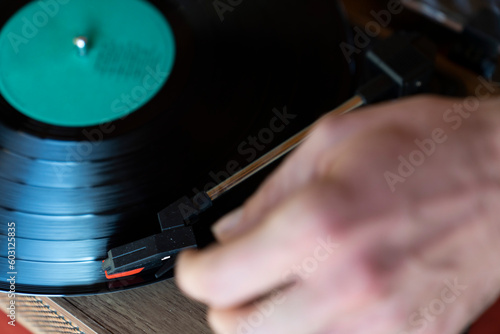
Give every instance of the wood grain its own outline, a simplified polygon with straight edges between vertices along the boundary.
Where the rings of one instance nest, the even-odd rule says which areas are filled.
[[[206,311],[205,307],[184,297],[172,281],[166,281],[137,289],[111,294],[95,296],[81,297],[51,298],[57,303],[75,316],[99,334],[150,334],[154,333],[169,334],[212,334],[205,320]]]

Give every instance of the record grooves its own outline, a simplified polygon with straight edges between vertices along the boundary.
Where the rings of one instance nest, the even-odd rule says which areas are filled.
[[[269,122],[273,108],[284,107],[298,115],[298,121],[286,128],[279,138],[285,138],[347,98],[353,89],[352,67],[346,62],[338,45],[348,39],[342,14],[336,2],[325,0],[301,1],[245,1],[221,20],[211,1],[177,1],[153,0],[149,2],[166,17],[174,33],[177,53],[173,70],[166,83],[152,99],[130,115],[107,124],[84,127],[63,127],[41,122],[26,116],[0,97],[0,290],[8,291],[7,231],[9,222],[16,222],[16,290],[20,293],[58,295],[73,295],[103,293],[156,282],[153,273],[147,272],[125,279],[107,280],[100,267],[108,249],[157,232],[159,228],[156,213],[171,201],[206,183],[209,172],[219,170],[232,158],[238,159],[238,146],[247,136],[260,130]],[[4,2],[0,6],[0,19],[3,26],[21,8],[31,1]]]

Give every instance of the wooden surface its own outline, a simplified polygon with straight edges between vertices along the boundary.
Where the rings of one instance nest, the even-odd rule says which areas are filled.
[[[99,334],[150,334],[154,333],[169,334],[207,334],[212,333],[205,322],[205,308],[201,305],[189,300],[180,293],[173,281],[167,281],[137,289],[113,294],[86,297],[52,298],[57,303],[63,307]]]

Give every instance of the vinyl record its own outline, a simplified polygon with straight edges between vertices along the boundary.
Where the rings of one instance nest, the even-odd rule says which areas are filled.
[[[348,98],[353,89],[353,67],[343,56],[340,44],[349,41],[342,11],[334,0],[219,1],[135,0],[45,0],[41,1],[4,1],[0,5],[0,152],[0,290],[9,291],[8,278],[14,274],[16,293],[63,295],[97,294],[156,282],[151,271],[125,279],[108,280],[100,267],[108,249],[159,232],[156,212],[181,196],[190,194],[194,186],[203,187],[211,172],[218,171],[231,159],[246,160],[238,149],[247,138],[265,127],[276,111],[284,108],[296,118],[276,135],[275,142],[285,138]],[[15,266],[9,269],[9,231],[15,232]],[[151,89],[155,76],[163,72],[168,77]],[[9,223],[15,223],[15,230],[9,230]]]

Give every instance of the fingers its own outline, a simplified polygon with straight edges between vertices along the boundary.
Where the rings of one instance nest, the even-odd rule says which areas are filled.
[[[362,124],[358,120],[343,116],[328,117],[319,122],[306,142],[293,153],[285,161],[247,202],[242,208],[222,219],[213,227],[213,232],[219,242],[223,242],[242,235],[250,230],[266,216],[270,211],[298,189],[318,178],[318,164],[324,157],[325,150],[332,151],[332,147],[336,147],[360,130]]]
[[[440,236],[432,231],[444,230],[441,217],[434,212],[424,211],[417,205],[416,198],[439,199],[443,192],[433,195],[441,179],[450,184],[445,171],[435,176],[436,166],[453,165],[460,153],[435,155],[406,182],[396,194],[391,190],[385,176],[385,171],[397,171],[400,163],[397,157],[415,150],[414,138],[427,138],[430,131],[442,126],[442,111],[449,107],[449,101],[430,98],[420,98],[398,103],[381,105],[359,114],[349,115],[339,121],[326,118],[320,123],[307,142],[294,153],[244,206],[222,219],[214,229],[221,243],[201,252],[189,251],[180,255],[176,273],[179,286],[189,295],[209,305],[211,322],[218,333],[284,333],[288,334],[347,333],[392,333],[402,328],[408,315],[435,298],[435,267],[430,268],[431,275],[419,266],[420,284],[412,284],[413,275],[403,261],[416,261],[412,256],[417,253],[420,266],[452,259],[450,243],[452,233],[439,233],[447,237],[442,250],[436,251]],[[401,292],[414,297],[417,303],[401,303]],[[272,294],[292,282],[297,283],[278,296]],[[421,229],[423,222],[432,222],[434,229]],[[428,241],[432,240],[432,252],[427,253]],[[371,117],[366,113],[380,113],[380,117]],[[423,262],[424,255],[433,261]],[[440,150],[451,150],[443,145]],[[427,112],[417,113],[425,107]]]
[[[327,323],[332,320],[322,315],[320,304],[321,297],[313,292],[305,289],[297,289],[287,292],[276,292],[264,300],[247,305],[239,308],[227,310],[217,310],[211,309],[208,314],[208,319],[215,332],[219,334],[244,334],[248,333],[256,334],[273,333],[300,334],[317,333],[326,327]],[[307,308],[307,312],[303,311]]]
[[[334,251],[333,237],[327,238],[333,231],[331,221],[335,216],[334,212],[336,195],[334,186],[325,182],[310,187],[300,192],[275,209],[272,214],[265,218],[263,223],[249,233],[222,245],[217,245],[201,252],[195,251],[184,252],[180,256],[177,267],[178,284],[187,294],[216,308],[233,308],[258,298],[294,279],[290,272],[297,260],[309,256],[317,246],[319,238],[327,240],[330,251]]]
[[[294,271],[297,277],[297,283],[284,291],[274,290],[264,299],[227,309],[210,308],[209,322],[218,334],[248,333],[257,334],[278,333],[291,334],[344,333],[363,334],[367,332],[375,334],[396,333],[395,323],[386,316],[394,313],[394,305],[378,298],[385,292],[383,281],[384,277],[365,260],[359,260],[348,255],[350,250],[348,244],[335,248],[335,252],[329,254],[318,241],[316,248],[309,247],[309,251],[296,258],[293,266],[289,268],[289,272]],[[363,318],[357,318],[354,314],[364,314]],[[323,252],[316,252],[319,248]]]
[[[265,300],[248,305],[240,308],[228,310],[208,310],[208,321],[217,334],[315,334],[321,333],[336,334],[364,334],[368,333],[373,334],[402,333],[398,325],[386,316],[394,312],[393,305],[380,303],[368,303],[359,307],[355,310],[339,308],[336,312],[332,312],[331,304],[335,296],[325,295],[324,291],[308,286],[307,289],[297,290],[287,293],[277,293]],[[359,314],[365,314],[361,318]]]
[[[241,227],[239,224],[241,225],[243,214],[243,208],[240,207],[231,212],[218,221],[212,228],[212,232],[219,243],[224,243],[237,236],[243,233],[241,230],[245,227],[244,223]],[[251,228],[248,225],[247,228]]]
[[[380,128],[370,132],[366,131],[350,140],[348,145],[339,144],[332,148],[323,150],[321,156],[317,158],[317,164],[323,164],[337,158],[339,152],[345,152],[343,158],[329,170],[316,166],[308,168],[316,175],[311,177],[310,185],[299,187],[280,195],[283,198],[276,207],[267,207],[271,201],[266,201],[268,195],[277,189],[284,190],[286,186],[273,186],[273,182],[282,182],[283,170],[279,171],[270,181],[241,211],[237,211],[226,218],[225,224],[239,224],[250,221],[252,228],[240,227],[238,236],[221,238],[223,244],[202,253],[188,253],[182,259],[185,265],[179,267],[181,274],[181,283],[188,294],[215,307],[222,308],[234,307],[259,297],[283,283],[283,272],[293,266],[296,259],[304,256],[316,239],[335,232],[335,237],[341,237],[355,226],[359,231],[362,222],[367,222],[374,212],[390,212],[397,198],[390,191],[383,176],[383,172],[397,163],[397,159],[384,159],[385,163],[376,162],[378,158],[390,151],[397,157],[401,149],[407,148],[401,143],[401,138],[407,139],[400,132],[384,128]],[[374,161],[370,164],[360,164],[359,161]],[[290,169],[290,173],[296,172]]]
[[[286,198],[305,185],[324,176],[325,169],[324,164],[328,165],[339,157],[342,145],[361,133],[388,126],[392,123],[407,123],[409,112],[413,118],[419,117],[422,106],[443,110],[448,107],[449,101],[432,97],[417,97],[400,102],[367,107],[351,114],[340,116],[326,116],[317,122],[310,137],[284,162],[246,203],[241,211],[215,224],[213,228],[213,233],[219,241],[224,242],[244,234],[259,224],[266,215]],[[328,159],[325,159],[325,154],[328,150]],[[438,112],[435,117],[439,117]]]

